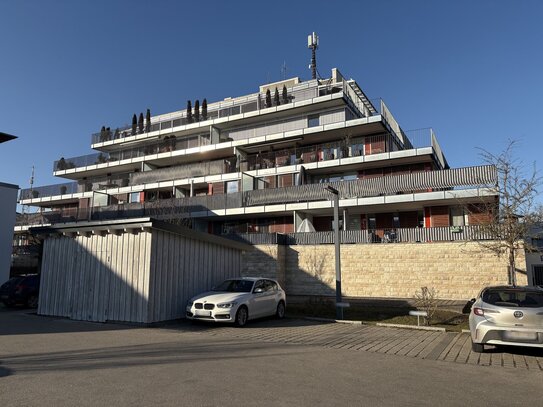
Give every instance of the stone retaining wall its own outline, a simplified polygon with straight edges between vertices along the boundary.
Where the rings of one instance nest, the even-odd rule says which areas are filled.
[[[482,248],[475,242],[444,242],[440,243],[364,244],[347,244],[341,246],[342,278],[343,295],[353,297],[412,298],[422,286],[435,287],[439,299],[464,300],[474,297],[485,285],[507,284],[507,260],[505,256],[500,258]],[[290,295],[335,295],[334,245],[300,245],[292,246],[258,245],[254,251],[245,253],[243,259],[243,275],[259,275],[277,278]],[[522,271],[517,273],[517,280],[519,285],[527,284],[524,255],[519,255],[517,265]]]

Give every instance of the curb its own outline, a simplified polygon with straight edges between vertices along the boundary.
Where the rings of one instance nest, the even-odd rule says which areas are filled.
[[[312,317],[304,317],[305,320],[315,321],[326,322],[331,322],[347,324],[356,325],[365,325],[362,321],[344,320],[340,320],[324,318]]]
[[[446,332],[446,328],[436,327],[419,326],[409,325],[398,324],[380,323],[376,323],[376,326],[385,327],[389,327],[407,329],[422,330],[429,331]]]

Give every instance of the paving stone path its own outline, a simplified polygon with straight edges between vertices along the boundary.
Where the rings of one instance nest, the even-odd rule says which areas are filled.
[[[465,333],[436,332],[353,324],[319,322],[295,319],[265,320],[252,322],[243,328],[205,323],[191,324],[185,321],[175,328],[183,331],[204,333],[208,335],[266,342],[301,344],[356,351],[366,351],[458,363],[505,368],[516,368],[543,371],[543,349],[508,347],[495,348],[488,346],[485,352],[480,354],[471,351],[471,343],[469,335]]]

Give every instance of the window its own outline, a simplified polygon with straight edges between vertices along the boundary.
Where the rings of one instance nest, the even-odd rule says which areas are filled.
[[[226,184],[226,193],[233,193],[238,192],[239,188],[239,183],[236,179],[235,181],[228,181]]]
[[[368,217],[368,229],[373,230],[371,229],[376,229],[376,219],[375,214],[369,214]]]
[[[465,226],[464,211],[462,207],[457,206],[455,207],[451,207],[450,209],[451,225],[454,226]]]
[[[396,228],[400,228],[400,222],[399,213],[398,215],[397,213],[393,215],[393,227]]]
[[[314,127],[319,126],[320,122],[320,117],[317,113],[317,115],[309,115],[308,118],[308,127]]]

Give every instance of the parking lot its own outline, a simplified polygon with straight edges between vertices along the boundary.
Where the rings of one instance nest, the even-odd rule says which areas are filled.
[[[331,323],[293,319],[256,321],[241,329],[227,326],[181,322],[150,328],[113,324],[96,324],[36,315],[26,310],[0,310],[0,395],[12,405],[149,405],[359,405],[367,403],[373,405],[454,405],[479,402],[485,397],[483,405],[538,404],[542,378],[543,352],[517,349],[494,350],[480,355],[469,352],[469,337],[465,334],[443,333]],[[522,388],[513,398],[511,389]]]
[[[245,329],[238,329],[233,327],[204,324],[193,325],[181,324],[176,329],[187,332],[199,332],[208,335],[266,342],[300,344],[355,351],[363,351],[475,365],[536,370],[543,370],[543,350],[537,349],[509,347],[494,348],[488,345],[486,352],[482,354],[472,352],[469,333],[448,333],[372,326],[368,325],[336,323],[286,319],[282,321],[272,320],[260,321]]]

